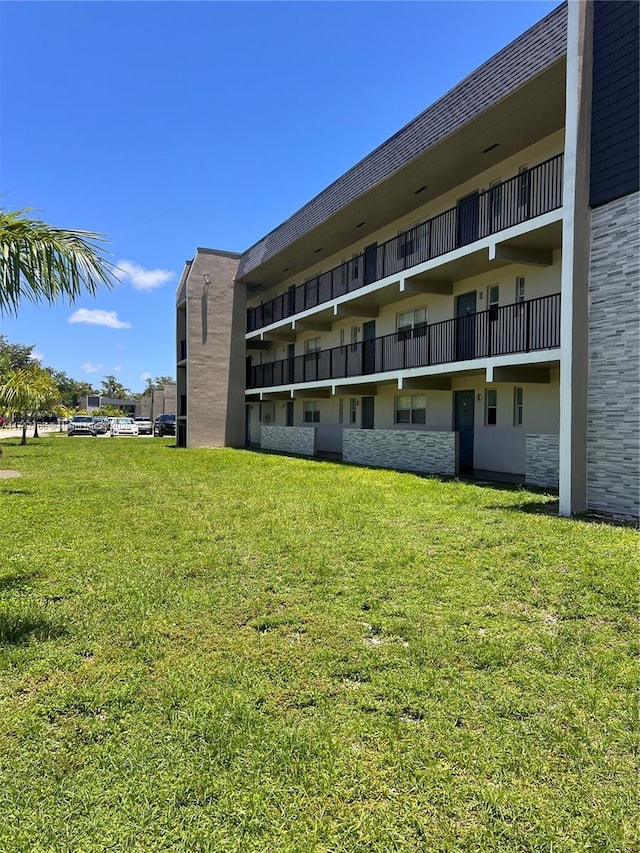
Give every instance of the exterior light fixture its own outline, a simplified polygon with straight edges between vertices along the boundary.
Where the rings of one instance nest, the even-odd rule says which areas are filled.
[[[493,144],[482,150],[481,153],[485,154],[493,150],[499,146],[499,143],[493,143]]]
[[[365,223],[365,221],[363,221],[359,223],[354,227],[358,228],[362,227]]]
[[[426,188],[427,190],[428,185],[425,185],[414,191],[414,194],[419,194],[425,190]]]
[[[316,249],[314,253],[318,253],[323,250],[321,248],[317,248],[319,249]]]
[[[211,277],[209,273],[204,273],[203,277],[205,284],[210,284],[211,282]]]

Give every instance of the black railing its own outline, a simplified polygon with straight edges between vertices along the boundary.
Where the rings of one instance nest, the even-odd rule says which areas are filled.
[[[187,357],[187,343],[185,339],[179,341],[178,354],[178,361],[184,361]]]
[[[404,330],[371,340],[336,347],[248,368],[247,388],[261,388],[361,376],[495,356],[555,348],[560,345],[560,293],[452,319],[410,330]]]
[[[321,274],[256,307],[247,309],[247,332],[254,331],[351,292],[371,283],[439,256],[499,231],[556,209],[562,205],[563,154],[560,154],[482,192],[468,196],[451,209],[382,244],[376,246],[331,270]]]

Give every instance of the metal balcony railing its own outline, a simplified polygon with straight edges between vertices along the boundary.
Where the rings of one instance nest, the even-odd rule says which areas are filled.
[[[363,287],[388,276],[402,271],[507,228],[558,208],[562,205],[563,154],[562,153],[486,190],[466,197],[453,208],[432,218],[400,235],[372,248],[331,270],[321,274],[256,307],[247,309],[247,332],[251,332],[287,318]]]
[[[247,370],[247,388],[252,389],[362,376],[419,367],[425,367],[495,356],[555,348],[560,345],[560,293],[471,314],[414,329],[403,330],[377,338],[297,356],[265,364],[250,366]]]

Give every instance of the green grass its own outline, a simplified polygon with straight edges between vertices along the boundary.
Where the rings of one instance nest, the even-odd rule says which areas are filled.
[[[171,447],[172,440],[71,440],[58,435],[20,446],[5,440],[0,466],[21,470],[21,479],[0,480],[0,850],[5,851],[223,851],[283,853],[426,851],[637,851],[637,532],[630,528],[562,519],[536,510],[552,496],[231,450],[185,451]]]

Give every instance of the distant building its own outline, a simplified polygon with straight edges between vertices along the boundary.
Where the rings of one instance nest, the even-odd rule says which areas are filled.
[[[576,0],[556,8],[242,254],[200,248],[186,265],[177,290],[177,444],[185,446],[253,446],[311,456],[330,452],[354,463],[436,473],[505,478],[559,490],[561,515],[591,510],[637,519],[640,511],[640,222],[638,110],[638,3]]]
[[[143,395],[140,400],[140,415],[154,419],[161,414],[176,414],[177,410],[176,397],[176,383],[166,385],[163,389],[156,389]]]
[[[97,395],[88,395],[80,398],[79,403],[79,407],[90,413],[99,409],[105,406],[109,406],[120,409],[128,415],[133,416],[136,414],[139,407],[138,401],[134,400],[125,400]]]

